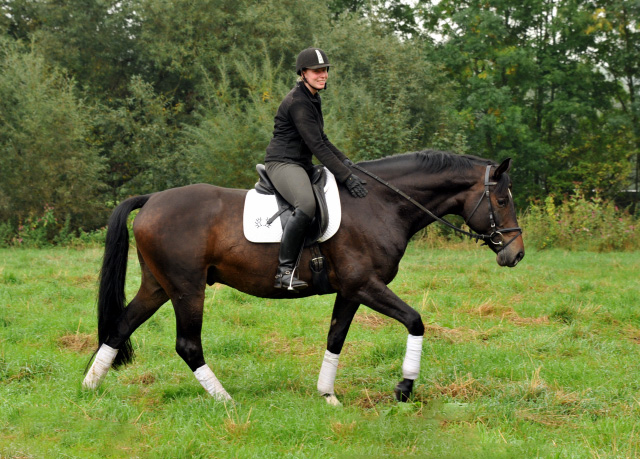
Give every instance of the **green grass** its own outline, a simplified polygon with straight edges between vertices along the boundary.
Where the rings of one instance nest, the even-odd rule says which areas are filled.
[[[397,404],[391,390],[400,379],[407,332],[400,324],[364,308],[358,312],[341,357],[335,389],[344,407],[329,407],[315,392],[333,300],[331,296],[289,301],[260,300],[223,287],[207,289],[203,340],[208,363],[238,404],[227,407],[209,398],[174,350],[175,328],[173,311],[168,303],[133,335],[136,362],[120,371],[111,371],[96,393],[79,388],[95,341],[95,284],[101,249],[0,250],[0,458],[99,457],[378,457],[382,456],[451,457],[636,457],[640,452],[640,318],[639,253],[530,252],[516,269],[499,268],[486,248],[443,250],[412,244],[391,288],[421,313],[427,329],[420,375],[413,403]],[[132,252],[127,287],[129,299],[135,293],[140,274]]]

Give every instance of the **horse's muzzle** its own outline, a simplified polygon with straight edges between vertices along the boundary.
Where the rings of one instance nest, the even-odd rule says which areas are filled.
[[[514,241],[514,243],[504,249],[499,251],[496,258],[497,263],[501,266],[514,267],[524,258],[525,253],[524,246],[522,241],[521,236],[517,236],[519,240]]]

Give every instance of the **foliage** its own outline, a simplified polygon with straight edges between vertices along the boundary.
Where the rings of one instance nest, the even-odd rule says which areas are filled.
[[[640,221],[621,210],[612,201],[606,201],[598,195],[587,199],[580,190],[576,189],[572,195],[557,204],[553,196],[549,196],[543,201],[534,202],[520,222],[525,230],[526,245],[540,249],[555,247],[571,250],[588,250],[604,252],[615,250],[640,250]]]
[[[528,0],[517,5],[503,0],[443,1],[422,8],[427,30],[442,37],[431,55],[435,60],[444,62],[448,72],[461,85],[457,108],[467,123],[467,136],[471,151],[497,159],[511,157],[515,159],[514,181],[521,184],[522,195],[541,198],[550,193],[560,194],[570,192],[574,181],[593,182],[610,199],[629,178],[630,160],[639,138],[634,129],[634,118],[613,102],[621,95],[631,95],[619,81],[611,81],[606,71],[615,51],[606,57],[599,51],[608,45],[601,19],[605,10],[597,8],[598,2]],[[633,69],[626,84],[636,81],[640,75]]]
[[[104,207],[99,197],[103,164],[96,151],[87,140],[89,136],[88,109],[74,94],[75,82],[60,69],[47,65],[44,58],[34,50],[0,38],[0,149],[3,153],[0,157],[0,221],[11,221],[15,226],[40,213],[45,204],[54,207],[59,222],[69,216],[72,225],[84,224],[89,225],[96,221]]]
[[[191,159],[182,146],[182,138],[180,126],[180,118],[183,108],[181,104],[173,104],[165,97],[156,93],[151,85],[138,77],[133,77],[129,85],[129,96],[106,105],[100,105],[95,108],[93,131],[93,141],[107,165],[107,173],[105,178],[111,202],[116,203],[123,199],[132,195],[149,193],[187,184],[192,181],[194,167]]]
[[[31,248],[43,248],[55,246],[76,247],[103,246],[106,233],[106,228],[90,231],[85,231],[81,228],[72,230],[69,216],[61,223],[55,215],[55,210],[52,206],[46,205],[40,213],[28,215],[16,228],[9,222],[0,223],[0,247]]]
[[[249,187],[255,180],[254,163],[262,161],[278,103],[295,82],[294,65],[297,53],[306,46],[322,46],[333,61],[328,91],[323,94],[327,135],[353,160],[370,159],[411,150],[435,148],[499,159],[514,158],[513,180],[521,209],[529,199],[571,193],[577,181],[586,197],[596,188],[602,197],[610,200],[623,190],[637,190],[640,178],[640,58],[639,2],[635,0],[527,0],[517,3],[501,0],[424,1],[334,0],[324,3],[311,0],[131,0],[117,1],[0,0],[0,177],[0,223],[14,231],[29,215],[38,216],[46,203],[54,207],[60,232],[67,221],[71,233],[103,227],[108,209],[126,197],[200,181],[232,187]],[[637,213],[638,193],[633,193],[631,212]]]
[[[333,28],[327,39],[326,50],[337,63],[329,81],[329,89],[323,97],[327,100],[327,132],[330,138],[355,160],[375,159],[401,152],[420,150],[425,145],[432,143],[447,149],[455,149],[455,145],[445,140],[444,127],[455,130],[452,100],[452,86],[442,76],[441,69],[429,63],[421,49],[388,34],[384,28],[366,24],[352,18],[347,18]]]
[[[139,35],[140,25],[134,10],[135,2],[127,0],[121,2],[72,0],[61,2],[54,0],[35,1],[29,0],[3,0],[0,4],[4,13],[7,35],[32,43],[46,59],[48,64],[56,67],[63,68],[74,76],[86,93],[92,97],[123,97],[126,93],[126,86],[129,80],[141,66],[138,60],[140,51],[136,44],[135,37]]]
[[[633,145],[629,152],[635,157],[634,168],[632,175],[633,189],[640,190],[640,45],[640,28],[637,21],[640,16],[640,1],[610,0],[601,0],[595,13],[591,33],[598,33],[602,35],[597,51],[599,60],[606,69],[608,74],[616,83],[617,90],[615,94],[615,98],[620,108],[621,117],[628,130],[632,135]],[[632,211],[638,210],[638,193],[635,194]]]
[[[256,181],[255,165],[263,162],[266,148],[273,128],[273,117],[282,98],[290,89],[283,81],[280,65],[274,65],[266,53],[259,65],[253,65],[247,56],[233,65],[233,70],[229,69],[225,60],[221,61],[218,69],[220,80],[209,79],[203,85],[203,90],[207,97],[200,108],[198,125],[186,129],[187,146],[201,166],[198,178],[202,181],[228,187],[251,187]],[[225,76],[235,72],[242,80],[240,88],[234,89],[231,82]]]

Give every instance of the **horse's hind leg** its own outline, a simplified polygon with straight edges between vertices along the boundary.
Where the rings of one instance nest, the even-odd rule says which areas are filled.
[[[232,400],[230,395],[226,391],[204,360],[201,335],[203,315],[205,283],[194,291],[182,291],[178,294],[173,296],[172,300],[176,317],[176,329],[177,333],[176,344],[176,351],[194,373],[196,378],[210,395],[220,401]]]
[[[332,405],[341,405],[334,393],[334,384],[338,366],[339,356],[354,316],[359,307],[359,303],[346,300],[338,293],[334,306],[329,333],[327,340],[327,349],[325,353],[319,376],[317,387],[321,395],[324,396],[327,402]]]
[[[129,341],[130,336],[137,328],[154,314],[169,298],[166,293],[153,276],[141,259],[142,280],[140,289],[134,298],[125,309],[118,319],[115,332],[110,335],[100,347],[92,364],[83,382],[83,386],[90,389],[96,389],[104,378],[116,358],[118,350],[126,346],[130,346]]]

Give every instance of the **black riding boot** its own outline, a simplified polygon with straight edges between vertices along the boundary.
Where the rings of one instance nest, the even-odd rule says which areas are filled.
[[[312,219],[299,209],[295,210],[287,222],[284,229],[279,254],[279,264],[275,280],[275,287],[278,288],[292,290],[301,290],[308,287],[307,283],[298,279],[295,274],[294,270],[303,245],[306,232],[310,224]]]

